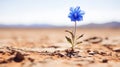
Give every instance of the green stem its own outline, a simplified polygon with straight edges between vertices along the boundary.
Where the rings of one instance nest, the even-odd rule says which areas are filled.
[[[72,50],[74,50],[74,46],[76,45],[76,26],[77,24],[75,20],[75,24],[73,34],[74,36],[73,41]]]
[[[75,28],[74,33],[74,47],[76,43],[76,29],[77,23],[75,21],[75,26],[74,30]]]

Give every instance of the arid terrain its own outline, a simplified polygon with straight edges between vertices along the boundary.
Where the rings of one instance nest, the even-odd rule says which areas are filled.
[[[69,34],[65,32],[66,29],[68,30],[73,30],[70,28],[71,29],[67,28],[65,29],[63,28],[49,28],[31,29],[17,29],[1,28],[0,31],[0,67],[120,67],[120,29],[111,29],[113,28],[107,29],[85,29],[77,28],[77,36],[83,34],[85,35],[80,39],[81,42],[83,42],[75,47],[75,51],[74,51],[71,56],[70,48],[72,46],[66,41],[65,36],[65,35],[70,36]]]

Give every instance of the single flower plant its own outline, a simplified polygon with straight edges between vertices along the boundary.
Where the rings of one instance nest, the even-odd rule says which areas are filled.
[[[71,37],[65,36],[65,37],[67,40],[71,45],[72,52],[73,50],[74,52],[74,47],[79,44],[80,44],[82,43],[78,41],[82,36],[83,38],[83,34],[77,37],[76,34],[77,21],[82,21],[83,19],[83,15],[86,13],[82,10],[81,10],[79,6],[75,7],[76,8],[72,7],[70,8],[70,12],[68,16],[71,20],[71,21],[75,23],[74,28],[74,30],[72,31],[66,30],[66,32],[70,33]]]

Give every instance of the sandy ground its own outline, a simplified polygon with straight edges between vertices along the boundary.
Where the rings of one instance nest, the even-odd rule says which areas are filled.
[[[65,35],[70,36],[69,34],[64,31],[67,30],[73,30],[71,29],[62,29],[56,28],[57,29],[52,28],[46,29],[9,29],[5,28],[7,29],[0,29],[0,67],[44,67],[68,67],[110,67],[120,67],[120,29],[77,29],[77,36],[83,34],[85,35],[79,40],[83,42],[81,44],[76,46],[74,51],[71,53],[70,49],[71,45],[66,41],[65,36]]]

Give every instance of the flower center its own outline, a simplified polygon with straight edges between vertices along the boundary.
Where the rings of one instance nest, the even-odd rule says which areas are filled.
[[[77,13],[75,13],[74,15],[75,19],[77,17]]]

